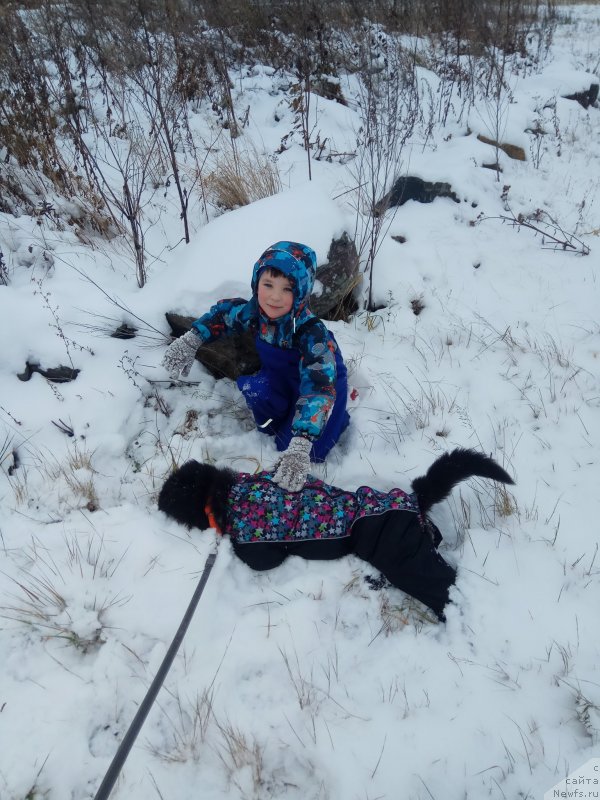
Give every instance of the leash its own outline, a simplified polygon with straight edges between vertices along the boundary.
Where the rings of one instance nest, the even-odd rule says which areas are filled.
[[[204,589],[216,559],[216,552],[211,552],[207,559],[201,576],[192,598],[178,629],[159,669],[117,751],[93,800],[107,800],[112,791],[123,765],[170,668],[183,639]]]

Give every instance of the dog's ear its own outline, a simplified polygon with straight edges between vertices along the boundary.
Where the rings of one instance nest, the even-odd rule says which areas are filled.
[[[158,501],[158,508],[170,517],[189,528],[196,527],[204,530],[210,526],[204,510],[209,494],[210,488],[218,471],[214,466],[191,460],[179,467],[168,477],[160,491]]]

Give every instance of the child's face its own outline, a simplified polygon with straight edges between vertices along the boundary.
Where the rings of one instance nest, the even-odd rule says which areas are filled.
[[[274,320],[285,315],[291,310],[294,298],[292,281],[282,275],[276,276],[264,271],[259,278],[257,294],[260,307],[270,320]]]

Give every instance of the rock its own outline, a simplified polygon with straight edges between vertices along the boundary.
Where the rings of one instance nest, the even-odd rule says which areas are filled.
[[[60,383],[65,383],[75,380],[81,370],[59,364],[59,367],[45,369],[41,368],[39,364],[27,362],[23,372],[17,375],[20,380],[25,382],[30,380],[33,374],[37,372],[51,382]]]
[[[512,159],[522,161],[526,161],[526,155],[524,150],[522,147],[508,143],[501,143],[496,141],[481,134],[478,134],[477,139],[483,143],[494,146],[501,150]]]
[[[340,238],[332,241],[327,257],[327,263],[317,266],[316,277],[316,285],[310,300],[310,308],[315,314],[325,320],[348,319],[348,305],[352,306],[352,292],[360,282],[359,265],[359,257],[354,242],[345,231]]]
[[[119,327],[116,328],[114,332],[110,334],[111,338],[128,339],[135,338],[137,331],[135,327],[127,325],[126,323],[122,323]]]
[[[565,99],[574,100],[580,103],[585,110],[590,106],[594,106],[598,98],[600,84],[596,83],[592,83],[589,88],[589,89],[569,95],[563,97]]]
[[[414,200],[421,203],[430,203],[438,197],[448,197],[458,204],[460,200],[452,190],[450,184],[443,182],[427,182],[420,178],[412,176],[397,178],[390,192],[377,202],[374,208],[374,215],[377,216],[389,208],[395,206],[401,206],[409,200]]]
[[[240,375],[256,373],[260,368],[260,362],[254,341],[254,336],[249,332],[232,335],[210,343],[202,344],[197,352],[196,359],[217,379],[225,377],[234,380]],[[196,317],[186,316],[167,312],[165,316],[175,338],[189,331]]]
[[[342,105],[347,106],[348,104],[343,94],[339,80],[333,80],[322,75],[321,77],[311,83],[311,91],[318,95],[327,99],[332,100]]]

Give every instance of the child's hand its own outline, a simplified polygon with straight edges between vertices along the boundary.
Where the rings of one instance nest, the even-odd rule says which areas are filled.
[[[293,492],[300,491],[304,485],[310,468],[310,451],[312,447],[312,442],[306,438],[297,436],[292,438],[287,449],[283,454],[279,462],[273,478],[274,482],[284,489]]]
[[[176,339],[168,346],[161,363],[174,380],[178,378],[180,374],[184,377],[188,375],[194,361],[196,353],[202,342],[200,338],[194,330],[190,330],[182,336]]]

